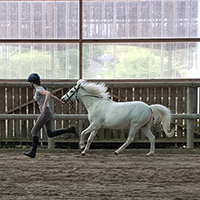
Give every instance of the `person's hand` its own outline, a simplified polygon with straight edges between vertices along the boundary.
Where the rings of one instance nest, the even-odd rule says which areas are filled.
[[[42,107],[42,113],[46,112],[45,111],[45,107],[46,108],[44,104]]]
[[[66,102],[60,100],[60,101],[62,104],[63,105],[67,104],[66,103]]]

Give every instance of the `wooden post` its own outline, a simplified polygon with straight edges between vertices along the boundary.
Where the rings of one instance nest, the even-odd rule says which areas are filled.
[[[54,138],[48,138],[48,149],[52,149],[56,147],[55,146]],[[54,112],[54,100],[51,98],[50,97],[49,103],[52,111]],[[47,90],[52,93],[53,93],[53,89],[49,87],[48,86]],[[54,131],[54,123],[52,123],[52,128]]]
[[[198,99],[194,97],[197,97],[197,88],[191,87],[187,87],[187,113],[189,114],[196,113],[197,100]],[[197,121],[190,119],[188,119],[187,122],[187,148],[194,148],[194,130],[195,122]]]
[[[83,120],[79,120],[78,123],[78,130],[77,131],[79,135],[80,135],[83,129]],[[80,114],[83,113],[83,106],[82,102],[80,102],[78,103],[79,111]]]

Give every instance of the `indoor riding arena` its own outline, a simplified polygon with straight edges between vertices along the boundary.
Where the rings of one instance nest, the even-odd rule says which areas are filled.
[[[0,2],[0,186],[0,200],[9,200],[134,200],[200,200],[200,195],[200,106],[200,4],[199,0],[38,0],[27,0],[21,1],[9,0]],[[52,109],[53,117],[51,118],[53,133],[67,128],[74,127],[78,136],[70,132],[49,138],[47,126],[42,126],[36,136],[32,135],[33,129],[46,111],[43,107]],[[144,113],[143,106],[138,108],[126,115],[127,109],[116,110],[113,116],[108,108],[104,114],[107,100],[113,105],[131,105],[140,102],[150,109],[149,117],[144,124],[143,117],[137,113]],[[109,96],[108,100],[94,91],[89,94],[82,84],[77,84],[80,79],[85,83],[91,82],[103,87],[107,87],[107,91],[99,91]],[[150,105],[165,107],[171,119],[163,110],[159,112],[159,118]],[[126,126],[119,121],[110,128],[110,124],[122,115],[127,117]],[[41,79],[41,83],[28,80],[31,74],[38,74]],[[98,118],[104,122],[97,131],[95,124]],[[169,138],[166,131],[165,121],[170,122],[168,127],[172,134]],[[133,131],[133,127],[138,127],[142,124],[134,136],[130,137]],[[150,131],[146,135],[143,130],[150,124]],[[85,92],[83,96],[79,96],[81,89]],[[67,102],[62,102],[63,96],[67,97]],[[38,87],[42,88],[42,92],[37,93]],[[38,108],[42,101],[42,108]],[[151,132],[154,136],[148,137]],[[131,144],[126,145],[129,139]]]

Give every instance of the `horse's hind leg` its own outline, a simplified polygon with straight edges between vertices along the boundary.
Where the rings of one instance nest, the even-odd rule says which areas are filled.
[[[135,125],[136,126],[131,126],[130,128],[128,137],[126,141],[120,148],[115,151],[116,156],[117,155],[121,152],[133,141],[136,134],[139,129],[139,127]]]
[[[149,140],[150,142],[150,152],[146,155],[153,155],[155,152],[155,137],[152,133],[150,129],[150,123],[147,124],[147,125],[141,128],[142,131]]]

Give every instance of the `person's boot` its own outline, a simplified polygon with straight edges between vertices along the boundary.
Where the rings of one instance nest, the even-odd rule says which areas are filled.
[[[52,131],[47,130],[47,134],[49,138],[50,138],[66,133],[71,133],[75,134],[76,137],[80,137],[79,136],[76,131],[74,126],[66,129],[59,129],[52,132]]]
[[[23,154],[31,158],[35,158],[38,144],[38,138],[39,137],[35,136],[33,138],[32,150],[28,153],[25,153]]]

